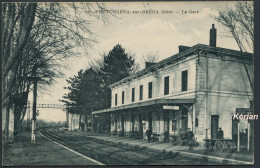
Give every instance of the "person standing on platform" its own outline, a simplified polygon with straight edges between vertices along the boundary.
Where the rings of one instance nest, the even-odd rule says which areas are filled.
[[[152,132],[149,127],[146,132],[146,134],[148,142],[150,142],[151,138]]]
[[[224,133],[222,129],[221,128],[220,126],[219,129],[217,138],[219,139],[223,139]]]
[[[193,139],[194,135],[192,131],[191,131],[189,127],[188,130],[186,134],[187,136],[187,141],[189,146],[189,150],[193,150]]]

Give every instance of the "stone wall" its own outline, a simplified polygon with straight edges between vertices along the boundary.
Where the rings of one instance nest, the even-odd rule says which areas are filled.
[[[249,100],[252,99],[252,91],[246,73],[244,66],[241,61],[235,60],[231,57],[224,57],[229,59],[224,59],[215,55],[207,53],[202,53],[197,61],[196,72],[196,90],[197,88],[196,96],[195,115],[198,120],[198,125],[194,132],[197,139],[201,142],[206,136],[206,129],[208,129],[208,138],[211,138],[211,115],[219,115],[219,121],[218,126],[223,128],[224,133],[224,138],[232,138],[232,117],[235,113],[237,108],[249,108]],[[252,64],[248,66],[250,75],[252,78],[253,73]],[[206,80],[207,70],[206,72],[207,64],[207,56],[208,58],[208,84]],[[207,88],[207,83],[208,85],[208,91]]]

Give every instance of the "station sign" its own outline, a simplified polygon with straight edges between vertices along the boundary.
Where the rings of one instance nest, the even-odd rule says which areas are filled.
[[[173,106],[163,105],[163,109],[172,110],[179,110],[179,106]]]

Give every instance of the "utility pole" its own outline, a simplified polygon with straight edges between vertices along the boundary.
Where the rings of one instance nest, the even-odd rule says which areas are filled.
[[[35,75],[32,77],[20,77],[31,81],[33,81],[34,86],[33,93],[33,106],[32,121],[32,128],[31,139],[31,143],[35,143],[35,137],[36,121],[36,112],[37,114],[36,108],[37,104],[36,106],[37,100],[37,82],[42,79],[40,77],[36,77],[36,70],[34,70],[33,74]],[[29,109],[27,117],[28,118],[30,119],[30,102],[28,103],[29,105]]]
[[[36,105],[37,101],[37,83],[40,79],[41,81],[41,78],[36,76],[36,69],[33,70],[33,75],[35,76],[31,77],[23,77],[21,78],[26,78],[28,80],[33,81],[34,88],[33,91],[33,106],[32,121],[32,128],[31,139],[31,143],[35,143],[35,137],[36,121],[36,111],[37,113],[36,109],[37,103]]]
[[[37,84],[38,80],[42,79],[40,77],[36,77],[36,73],[35,72],[35,77],[31,77],[31,80],[32,78],[34,84],[33,97],[33,108],[32,123],[32,130],[31,139],[31,143],[35,143],[35,137],[36,121],[36,110],[37,94]]]
[[[36,126],[35,128],[36,116],[36,103],[37,99],[36,101],[37,97],[37,80],[34,80],[33,83],[34,83],[33,98],[33,108],[32,123],[32,130],[31,139],[31,143],[35,143],[35,132]]]

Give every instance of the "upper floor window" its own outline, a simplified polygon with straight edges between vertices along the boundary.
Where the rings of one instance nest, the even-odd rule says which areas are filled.
[[[125,93],[126,92],[122,91],[122,104],[124,104],[124,99],[125,95],[124,97]]]
[[[182,86],[182,91],[187,91],[188,85],[188,71],[186,70],[184,71],[182,71],[182,83],[181,88]]]
[[[140,98],[139,96],[140,100],[143,100],[143,85],[140,85]]]
[[[117,94],[115,94],[115,106],[117,106]]]
[[[135,100],[135,88],[132,88],[132,102],[136,101]]]
[[[169,93],[169,76],[165,77],[164,78],[164,95],[168,95]]]
[[[152,82],[149,82],[148,87],[148,98],[152,98]]]

